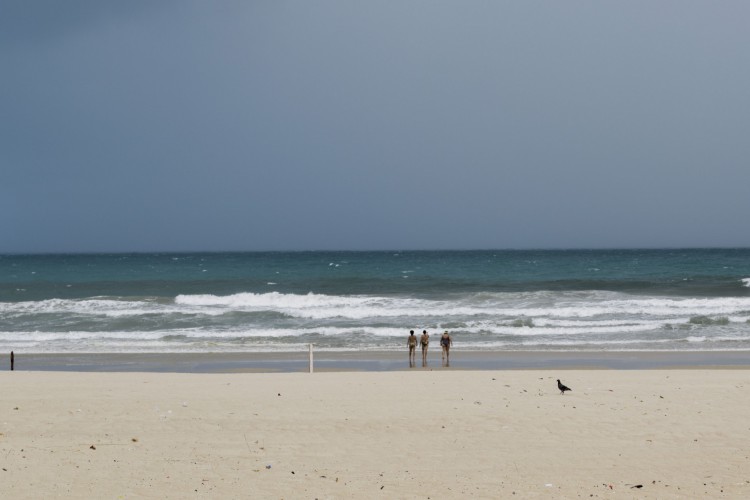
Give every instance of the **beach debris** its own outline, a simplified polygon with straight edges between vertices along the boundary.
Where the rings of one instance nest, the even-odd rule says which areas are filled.
[[[273,467],[269,464],[265,466],[266,469],[270,469]]]
[[[136,438],[131,438],[131,441],[134,442],[138,442],[138,439]]]
[[[188,406],[187,402],[183,402],[182,405],[182,407],[186,407]]]
[[[16,410],[19,410],[19,407],[15,407],[12,409]]]
[[[545,487],[553,487],[553,484],[551,483],[547,483],[546,482]]]
[[[279,394],[278,392],[277,396],[281,396],[280,392]]]
[[[643,486],[642,484],[638,484],[630,487],[632,488],[631,489],[635,488],[639,489],[644,487]]]
[[[91,445],[89,448],[93,450],[97,450],[96,449],[95,445]]]

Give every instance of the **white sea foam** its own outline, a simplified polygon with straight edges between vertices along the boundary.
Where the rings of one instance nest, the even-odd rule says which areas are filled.
[[[345,341],[351,341],[381,338],[388,340],[403,338],[407,333],[406,328],[390,327],[350,327],[316,326],[304,328],[236,328],[220,330],[212,328],[200,328],[145,331],[20,331],[14,332],[0,331],[0,343],[10,343],[18,341],[30,342],[83,341],[110,342],[116,340],[128,341],[149,340],[170,340],[175,342],[188,341],[195,339],[231,340],[235,341],[263,339],[286,339],[292,343],[296,337],[313,336],[319,339],[327,338],[331,339],[340,338]],[[636,325],[625,326],[593,327],[521,328],[509,326],[484,324],[480,326],[476,325],[461,328],[457,334],[465,342],[485,341],[492,338],[530,338],[542,336],[552,338],[582,336],[602,338],[603,336],[652,331],[654,326]],[[435,340],[442,328],[431,329]]]
[[[291,344],[272,337],[250,338],[245,342],[232,338],[212,337],[195,337],[174,335],[156,338],[152,335],[134,334],[130,332],[118,332],[111,336],[90,336],[75,334],[76,340],[62,336],[44,335],[22,339],[0,337],[0,347],[11,346],[26,353],[67,352],[85,353],[94,352],[273,352],[302,351],[308,347],[306,343]],[[507,350],[540,348],[544,349],[589,348],[596,350],[647,349],[651,346],[662,348],[672,346],[681,339],[617,338],[596,338],[544,337],[528,338],[521,341],[509,341],[498,338],[489,338],[468,340],[459,335],[456,347],[467,351],[501,349]],[[364,351],[375,350],[398,351],[404,349],[401,335],[398,342],[392,341],[363,343],[317,344],[320,351]],[[702,345],[701,349],[740,350],[750,339],[746,336],[729,336],[716,338],[688,337],[683,339],[687,344]]]
[[[743,278],[741,281],[743,282],[744,286],[749,287],[750,287],[750,278]]]
[[[225,296],[210,295],[206,294],[200,295],[180,295],[175,298],[175,304],[195,306],[215,306],[228,308],[241,309],[275,308],[279,309],[323,307],[356,307],[364,304],[373,303],[380,299],[354,296],[334,296],[309,293],[304,295],[294,294],[285,294],[277,292],[267,293],[242,293]]]
[[[535,325],[543,325],[555,321],[585,321],[592,325],[605,323],[618,324],[630,320],[638,323],[654,320],[680,322],[695,316],[726,316],[740,320],[747,319],[750,308],[750,297],[720,297],[700,299],[639,297],[612,299],[611,294],[604,300],[591,294],[580,296],[569,294],[551,295],[547,292],[535,294],[480,294],[453,301],[420,299],[397,297],[337,296],[314,294],[287,294],[272,292],[268,293],[243,293],[225,296],[209,295],[178,295],[171,304],[150,299],[136,299],[130,300],[105,298],[79,299],[54,299],[34,302],[0,303],[0,314],[9,316],[45,313],[71,313],[85,315],[102,315],[110,317],[137,316],[151,314],[194,314],[214,316],[232,312],[251,312],[266,311],[283,313],[293,317],[316,319],[345,318],[354,319],[412,317],[460,317],[467,318],[485,316],[512,321],[519,318],[532,318]]]
[[[614,346],[631,345],[666,344],[674,341],[667,339],[632,339],[610,340],[581,340],[577,339],[569,340],[557,340],[552,339],[548,340],[524,340],[520,345],[527,347],[552,346],[564,347],[587,346]]]
[[[397,296],[344,296],[319,294],[243,293],[228,295],[179,295],[173,299],[100,297],[0,303],[0,342],[0,352],[17,346],[47,352],[98,350],[105,351],[176,350],[293,350],[301,344],[313,342],[328,349],[357,350],[401,348],[407,329],[428,329],[433,335],[449,329],[455,336],[456,343],[466,349],[497,345],[509,347],[537,346],[598,345],[605,349],[617,342],[639,344],[654,342],[715,345],[719,342],[750,345],[745,337],[750,310],[750,297],[718,297],[696,298],[639,296],[605,291],[503,293],[485,292],[435,300]],[[698,317],[706,317],[707,321],[694,321]]]
[[[101,331],[88,332],[84,331],[48,332],[30,331],[20,332],[0,332],[0,341],[5,342],[46,342],[65,341],[98,340],[108,341],[116,339],[129,340],[157,340],[165,337],[165,332],[136,332],[114,331],[105,332]]]
[[[428,316],[473,316],[490,314],[515,318],[519,316],[549,318],[594,318],[614,315],[668,318],[678,315],[683,318],[698,315],[725,315],[744,310],[750,310],[750,298],[716,298],[696,299],[643,297],[612,300],[602,300],[589,296],[578,297],[561,295],[557,300],[545,293],[531,297],[514,294],[482,294],[453,302],[406,298],[351,296],[334,296],[315,294],[297,295],[272,292],[262,294],[244,293],[226,296],[204,295],[180,295],[175,300],[176,304],[202,308],[201,312],[208,312],[210,307],[238,310],[272,310],[303,318],[321,319],[338,317],[357,319],[373,317]]]

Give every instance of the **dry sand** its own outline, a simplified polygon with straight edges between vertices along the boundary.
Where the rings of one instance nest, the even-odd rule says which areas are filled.
[[[5,372],[0,374],[0,497],[7,498],[467,498],[750,498],[750,370],[692,370],[438,371],[212,374]],[[563,396],[555,389],[558,375],[574,391]]]

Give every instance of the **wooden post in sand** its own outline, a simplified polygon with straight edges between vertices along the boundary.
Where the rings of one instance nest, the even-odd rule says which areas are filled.
[[[311,342],[309,345],[309,373],[313,373],[313,345]]]
[[[15,352],[11,351],[10,356],[10,368],[12,372],[14,369],[14,353]]]

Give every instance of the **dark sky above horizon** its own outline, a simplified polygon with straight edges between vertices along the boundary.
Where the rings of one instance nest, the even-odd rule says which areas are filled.
[[[287,1],[5,0],[0,4],[0,252],[389,249],[673,247],[750,246],[744,220],[750,212],[750,3],[743,1],[522,2],[456,1],[356,2],[347,0]]]

